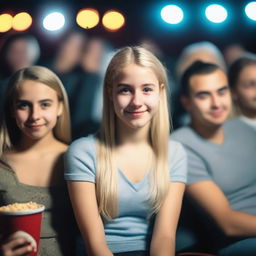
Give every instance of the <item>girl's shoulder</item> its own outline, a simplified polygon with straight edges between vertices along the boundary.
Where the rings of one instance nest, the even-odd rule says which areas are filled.
[[[179,142],[172,139],[169,139],[169,144],[168,148],[169,154],[169,159],[171,162],[176,160],[174,159],[186,158],[186,152],[183,145]]]
[[[179,142],[170,138],[169,139],[169,145],[168,145],[170,153],[171,152],[178,152],[176,151],[182,152],[184,151],[184,147],[181,142]]]
[[[90,135],[86,137],[82,137],[72,142],[68,149],[68,154],[78,154],[83,153],[96,152],[96,136],[94,135]]]
[[[57,146],[57,148],[60,152],[64,152],[63,153],[67,151],[68,148],[68,144],[62,142],[58,142],[56,146]]]

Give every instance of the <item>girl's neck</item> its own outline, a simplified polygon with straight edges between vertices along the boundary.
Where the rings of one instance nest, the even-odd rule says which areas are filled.
[[[117,125],[118,129],[117,130],[117,144],[119,145],[130,144],[136,145],[149,144],[150,140],[149,131],[149,125],[147,125],[143,127],[138,129],[134,129],[124,125]]]
[[[22,136],[20,141],[16,147],[16,150],[19,151],[30,151],[30,150],[34,151],[38,151],[49,150],[49,149],[52,144],[57,142],[56,138],[54,137],[53,133],[49,133],[48,135],[38,140],[32,139],[24,135],[25,136]]]

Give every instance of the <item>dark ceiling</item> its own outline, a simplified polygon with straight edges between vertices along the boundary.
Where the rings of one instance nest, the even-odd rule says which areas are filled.
[[[15,13],[19,11],[27,11],[31,12],[35,20],[34,25],[30,28],[30,32],[35,33],[44,42],[48,40],[47,36],[43,35],[40,29],[40,19],[46,9],[60,7],[64,9],[68,15],[67,19],[71,28],[77,27],[75,20],[76,13],[80,8],[89,7],[93,7],[97,9],[101,15],[106,11],[110,9],[118,9],[123,12],[126,18],[126,25],[120,31],[113,33],[106,31],[99,24],[93,31],[85,31],[89,34],[96,34],[107,38],[117,47],[129,44],[136,44],[142,37],[148,37],[154,39],[168,54],[177,55],[183,47],[188,44],[197,41],[207,40],[211,41],[221,48],[228,44],[235,42],[241,43],[250,51],[256,52],[256,23],[249,22],[244,16],[243,11],[244,6],[248,1],[230,0],[216,1],[214,2],[223,3],[230,11],[229,21],[224,24],[212,26],[204,20],[202,12],[203,6],[214,1],[210,0],[182,0],[178,1],[150,0],[99,0],[89,1],[73,0],[72,1],[64,0],[1,0],[1,11],[7,11]],[[159,15],[161,9],[165,4],[176,3],[181,5],[184,9],[186,18],[182,25],[180,25],[175,28],[162,22]],[[1,38],[6,36],[2,33]]]

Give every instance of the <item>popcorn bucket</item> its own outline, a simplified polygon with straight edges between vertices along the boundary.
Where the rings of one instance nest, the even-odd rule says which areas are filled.
[[[36,256],[38,253],[40,237],[41,229],[42,215],[45,208],[44,206],[40,205],[40,207],[36,209],[32,209],[19,211],[0,211],[0,232],[5,239],[11,235],[17,237],[23,237],[29,240],[31,244],[34,249],[28,256]]]

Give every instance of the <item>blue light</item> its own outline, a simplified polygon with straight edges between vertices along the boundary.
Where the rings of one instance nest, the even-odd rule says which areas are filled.
[[[162,8],[161,12],[161,16],[164,21],[170,24],[177,24],[181,22],[183,20],[184,14],[181,8],[176,5],[168,5],[163,8]]]
[[[58,12],[53,12],[46,16],[43,21],[43,25],[46,30],[53,31],[59,30],[64,26],[65,22],[65,18],[63,14]]]
[[[228,14],[226,9],[222,6],[221,5],[213,4],[208,6],[205,11],[205,16],[206,14],[207,19],[214,23],[220,23],[224,22],[227,18]]]
[[[256,2],[254,1],[255,2],[251,2],[247,4],[245,8],[245,12],[249,19],[250,18],[252,20],[256,21]]]

